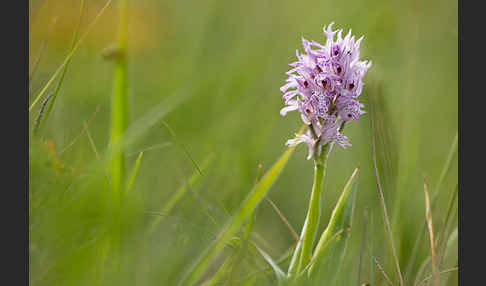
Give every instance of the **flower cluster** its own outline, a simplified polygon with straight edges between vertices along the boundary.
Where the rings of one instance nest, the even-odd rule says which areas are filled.
[[[344,122],[359,119],[363,106],[358,100],[363,87],[362,79],[372,62],[359,60],[359,47],[363,37],[357,40],[351,35],[351,31],[342,39],[342,29],[332,31],[333,22],[323,29],[327,41],[324,45],[302,38],[303,46],[305,53],[300,54],[297,50],[296,54],[298,61],[288,64],[293,68],[286,73],[288,77],[285,85],[280,88],[286,105],[280,112],[283,117],[288,111],[298,110],[301,114],[301,118],[309,127],[308,132],[299,136],[295,139],[288,140],[286,144],[290,145],[305,142],[309,148],[308,160],[314,156],[319,157],[322,147],[329,142],[334,142],[343,148],[351,145],[346,137],[341,133]],[[333,39],[337,33],[337,40]]]

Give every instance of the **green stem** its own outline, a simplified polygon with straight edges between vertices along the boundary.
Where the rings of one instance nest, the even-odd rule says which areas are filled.
[[[114,80],[113,93],[111,105],[111,133],[110,142],[113,149],[113,156],[111,162],[111,173],[110,180],[112,185],[112,189],[115,194],[119,194],[123,188],[124,183],[125,159],[123,147],[125,145],[121,142],[122,136],[126,129],[128,120],[127,115],[128,111],[127,104],[127,91],[128,87],[127,82],[127,67],[126,56],[127,34],[127,16],[128,4],[127,0],[120,0],[119,14],[120,20],[119,25],[118,44],[119,54],[116,59],[114,71]]]
[[[128,0],[120,0],[119,5],[119,20],[118,43],[119,54],[115,61],[113,84],[113,93],[111,103],[111,119],[110,142],[111,153],[110,164],[110,177],[112,201],[113,233],[111,242],[113,251],[113,264],[116,275],[120,270],[120,256],[122,221],[121,222],[122,208],[122,195],[125,188],[125,157],[123,137],[128,124],[128,118],[127,97],[128,93],[127,66],[126,57],[127,35],[127,28]]]
[[[289,276],[293,276],[298,273],[305,265],[301,266],[303,262],[309,262],[311,253],[312,246],[320,217],[320,199],[323,179],[328,156],[332,148],[328,148],[330,144],[326,144],[322,149],[320,157],[314,159],[315,166],[314,171],[314,182],[309,205],[309,209],[301,232],[300,237],[295,249],[289,266],[288,273]],[[306,246],[307,257],[302,258],[303,248],[304,250],[304,244],[308,244]]]
[[[323,164],[316,163],[314,169],[314,180],[306,221],[307,219],[307,226],[303,235],[302,252],[300,256],[299,264],[297,273],[310,261],[310,259],[312,248],[320,218],[321,198],[323,177],[325,168]]]
[[[330,149],[329,145],[325,145],[322,150],[320,157],[314,160],[314,179],[313,186],[309,203],[309,207],[301,237],[302,241],[302,248],[296,273],[299,273],[310,261],[313,244],[315,239],[320,218],[321,206],[321,200],[322,188],[327,161]]]

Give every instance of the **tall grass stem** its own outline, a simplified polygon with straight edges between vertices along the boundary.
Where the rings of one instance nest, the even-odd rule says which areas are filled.
[[[373,105],[371,101],[372,97],[370,97],[370,120],[372,156],[374,170],[378,193],[379,198],[384,222],[386,231],[389,238],[390,245],[395,265],[395,269],[397,273],[398,279],[398,285],[403,286],[404,284],[403,278],[401,272],[398,258],[395,246],[391,229],[390,222],[387,211],[384,197],[380,181],[376,159],[376,149],[374,131],[373,109]]]
[[[451,166],[452,160],[455,156],[457,152],[458,137],[458,133],[457,131],[450,149],[445,163],[442,170],[432,198],[431,203],[432,210],[434,209],[435,203],[438,198],[444,180]],[[408,278],[412,274],[413,266],[415,265],[415,261],[417,257],[418,251],[422,244],[422,240],[424,236],[427,225],[425,219],[421,228],[417,234],[408,264],[405,273],[405,277]]]
[[[430,247],[431,259],[433,278],[434,286],[439,286],[439,271],[437,265],[435,248],[434,237],[433,224],[432,213],[430,205],[429,194],[425,179],[424,177],[424,186],[426,213],[427,227],[428,225],[429,235]]]

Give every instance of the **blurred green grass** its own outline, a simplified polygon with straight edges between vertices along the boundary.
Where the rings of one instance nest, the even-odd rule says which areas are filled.
[[[434,191],[457,129],[457,1],[255,1],[130,1],[128,61],[130,123],[141,117],[171,95],[189,95],[187,99],[164,118],[199,165],[212,152],[215,160],[205,174],[148,241],[142,240],[141,233],[168,199],[195,171],[193,163],[176,144],[145,152],[131,191],[128,234],[124,255],[126,273],[120,277],[107,275],[103,284],[174,285],[191,262],[210,242],[226,220],[237,208],[252,187],[259,163],[266,171],[286,149],[284,142],[299,130],[301,123],[297,114],[279,115],[283,102],[279,88],[284,82],[287,64],[295,59],[295,49],[301,50],[301,36],[323,43],[322,27],[332,21],[345,30],[352,28],[355,35],[365,35],[361,56],[374,62],[364,79],[366,85],[361,98],[367,108],[372,94],[374,103],[378,164],[403,273],[407,266],[416,236],[423,224],[425,213],[422,184],[424,175]],[[58,98],[41,136],[30,136],[30,279],[33,285],[49,285],[55,281],[63,285],[91,285],[97,275],[90,272],[105,248],[101,239],[87,244],[102,227],[106,214],[103,171],[85,133],[66,151],[59,154],[83,129],[84,123],[100,108],[88,129],[99,153],[108,145],[109,116],[113,63],[102,59],[101,51],[116,41],[117,16],[114,2],[73,57]],[[371,160],[370,114],[365,114],[360,121],[349,125],[345,131],[353,146],[346,151],[336,147],[330,158],[324,189],[320,232],[324,229],[346,180],[358,163],[361,167],[359,189],[352,231],[338,285],[356,284],[364,209],[368,208],[373,216],[372,242],[376,257],[393,278],[393,265],[386,241]],[[57,19],[31,85],[29,99],[33,99],[68,53],[80,1],[31,1],[30,35],[30,61],[32,65],[53,18]],[[305,160],[307,150],[300,145],[269,194],[297,231],[302,228],[312,184],[312,162]],[[253,230],[268,243],[261,246],[276,259],[292,244],[294,239],[268,203],[261,203]],[[128,151],[127,170],[132,170],[139,151],[152,146],[174,141],[167,129],[160,123],[149,129]],[[455,158],[444,182],[433,215],[438,228],[445,214],[449,196],[457,182],[457,162]],[[88,1],[81,34],[105,2],[98,0]],[[429,254],[427,240],[423,238],[414,272]],[[378,285],[385,283],[375,266],[374,276]],[[70,253],[86,244],[88,249],[76,254]],[[38,109],[34,109],[30,117],[31,127]],[[272,280],[263,275],[259,286]],[[381,84],[383,92],[380,97],[375,87]],[[363,281],[372,275],[365,270]]]

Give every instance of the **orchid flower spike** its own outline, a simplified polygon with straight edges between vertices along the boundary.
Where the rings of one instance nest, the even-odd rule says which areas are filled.
[[[279,111],[283,117],[290,111],[298,110],[304,123],[309,126],[309,130],[295,139],[287,140],[287,145],[305,142],[309,148],[309,158],[319,158],[322,147],[332,141],[342,147],[351,146],[347,137],[341,134],[344,122],[359,120],[361,114],[366,113],[362,110],[363,106],[358,100],[363,88],[362,79],[371,65],[371,61],[360,61],[360,53],[359,49],[363,36],[356,41],[350,30],[346,36],[342,38],[342,29],[332,31],[333,22],[322,30],[327,39],[324,45],[302,38],[304,53],[296,53],[297,61],[289,64],[292,68],[287,74],[286,84],[280,88],[286,106]]]

